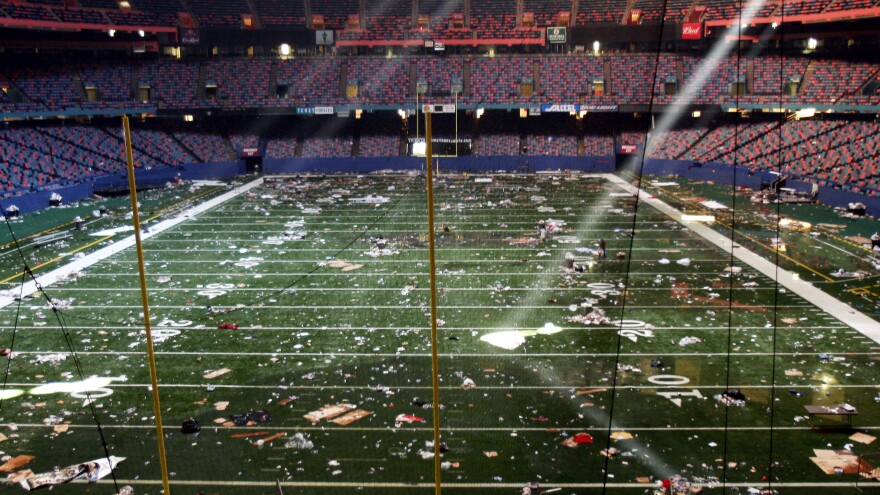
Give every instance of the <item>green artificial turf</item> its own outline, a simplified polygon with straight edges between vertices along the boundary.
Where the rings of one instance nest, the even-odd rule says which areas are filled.
[[[703,493],[741,493],[768,477],[780,493],[856,493],[856,475],[826,475],[809,460],[815,449],[843,449],[852,433],[838,418],[816,419],[824,428],[810,428],[803,405],[850,403],[859,409],[854,428],[876,436],[879,430],[877,345],[668,218],[599,177],[542,176],[446,177],[436,183],[438,338],[442,440],[447,444],[444,492],[516,494],[529,481],[565,494],[643,493],[653,487],[635,478],[679,476],[712,484]],[[432,493],[433,462],[420,454],[432,438],[430,319],[425,180],[414,176],[377,175],[276,180],[146,240],[145,256],[167,449],[173,493],[275,494],[275,481],[294,494]],[[132,484],[138,494],[158,494],[161,488],[135,252],[128,249],[83,271],[77,278],[44,290],[63,306],[54,313],[38,295],[0,310],[0,347],[14,347],[5,389],[22,391],[0,405],[0,433],[12,437],[0,444],[6,455],[36,455],[26,467],[40,472],[105,455],[95,421],[99,421],[110,454],[128,458],[115,472],[120,484]],[[842,238],[785,232],[786,242],[848,270],[867,269]],[[38,395],[32,390],[39,384],[80,380],[70,349],[76,348],[83,377],[105,377],[91,409],[69,391]],[[784,262],[834,296],[866,301],[849,290],[856,281],[826,281],[824,266]],[[347,426],[302,417],[326,404],[349,403],[372,414]],[[673,205],[691,208],[688,196],[723,198],[724,188],[683,183],[677,192],[645,187]],[[756,220],[769,216],[753,205],[738,201],[735,213],[755,223],[747,229],[756,240],[772,230]],[[175,211],[195,193],[156,192],[151,209]],[[265,409],[272,421],[247,426],[222,426],[233,414]],[[96,485],[57,486],[54,493],[115,493],[109,476]],[[612,323],[586,325],[568,319],[583,313],[585,302],[603,310]],[[497,332],[519,332],[520,345],[505,350],[480,338]],[[544,243],[535,243],[540,219],[566,223]],[[722,406],[715,396],[737,388],[748,397],[743,406]],[[562,266],[566,252],[588,267],[584,273],[567,273]],[[180,423],[191,416],[204,425],[199,435],[182,435]],[[314,448],[299,451],[285,445],[298,432],[307,436]],[[589,433],[594,441],[572,448],[562,443],[578,433]],[[386,239],[387,255],[369,256],[376,235]],[[736,229],[736,242],[759,253],[761,246]],[[71,245],[39,248],[49,260],[71,249]],[[853,444],[855,454],[877,454],[878,445]],[[388,198],[380,205],[350,201],[370,195]],[[607,258],[592,254],[600,238],[607,240]],[[61,362],[39,363],[37,357],[65,353]],[[413,424],[395,422],[400,413],[425,419]],[[633,434],[633,440],[609,440],[617,430]],[[287,435],[260,446],[255,441],[278,433]],[[608,459],[600,452],[610,446],[621,452]],[[13,275],[21,268],[4,260],[6,273]],[[70,423],[67,432],[52,432],[57,422]],[[362,266],[346,272],[334,260]],[[232,371],[210,379],[204,374],[225,368]],[[731,276],[724,271],[731,263],[744,269]],[[106,225],[120,225],[123,210]],[[89,241],[77,236],[73,248]],[[470,378],[477,388],[461,387]]]

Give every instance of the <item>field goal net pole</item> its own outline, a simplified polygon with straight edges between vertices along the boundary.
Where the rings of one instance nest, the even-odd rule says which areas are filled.
[[[144,321],[146,336],[147,351],[152,390],[152,399],[154,412],[162,480],[164,495],[171,495],[170,490],[160,403],[152,333],[149,308],[149,303],[146,282],[144,259],[142,247],[141,230],[134,169],[131,132],[128,115],[122,115],[125,141],[125,150],[128,174],[134,231],[138,264]]]

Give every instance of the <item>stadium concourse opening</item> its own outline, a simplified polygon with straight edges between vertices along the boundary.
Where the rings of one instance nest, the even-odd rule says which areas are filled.
[[[275,0],[25,2],[0,0],[0,165],[4,226],[0,231],[0,465],[4,494],[47,487],[60,494],[492,494],[855,494],[880,488],[880,370],[880,177],[877,167],[880,144],[880,5],[870,0],[739,1],[397,0],[279,2]]]

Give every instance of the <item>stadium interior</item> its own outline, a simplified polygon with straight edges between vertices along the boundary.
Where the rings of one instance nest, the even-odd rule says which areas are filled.
[[[6,370],[0,397],[0,472],[9,473],[3,490],[52,486],[63,494],[348,493],[613,494],[662,493],[853,494],[880,490],[880,392],[880,235],[880,118],[880,0],[0,0],[0,204],[7,224],[0,236],[0,362]],[[138,294],[141,237],[118,238],[134,216],[144,234],[157,349]],[[65,399],[44,400],[36,390],[56,384]],[[125,202],[141,191],[141,214]]]

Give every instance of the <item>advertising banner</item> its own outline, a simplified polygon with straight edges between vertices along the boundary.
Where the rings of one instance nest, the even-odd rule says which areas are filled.
[[[701,23],[683,23],[682,26],[682,39],[702,39],[702,27],[703,27]]]

